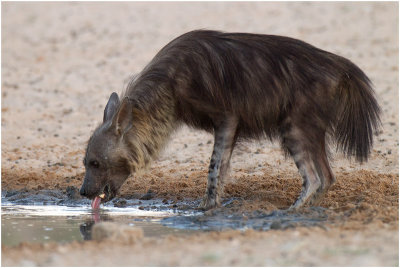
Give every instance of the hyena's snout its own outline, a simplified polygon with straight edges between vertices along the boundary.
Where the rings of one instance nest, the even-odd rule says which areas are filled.
[[[80,190],[80,195],[89,199],[93,200],[100,197],[102,203],[107,202],[114,198],[116,196],[120,186],[117,186],[113,180],[108,180],[101,177],[94,177],[87,174],[90,172],[87,172]]]
[[[90,190],[87,186],[87,184],[86,179],[85,179],[80,189],[80,194],[81,196],[89,198],[91,196],[90,191]]]
[[[85,184],[83,184],[80,189],[80,195],[84,197],[89,197],[89,191],[86,189]]]
[[[94,180],[87,177],[87,175],[86,175],[83,183],[80,190],[80,195],[90,199],[92,199],[100,193],[102,189],[100,184],[95,182]]]
[[[86,191],[84,187],[83,188],[83,184],[80,189],[80,195],[84,197],[86,197]]]

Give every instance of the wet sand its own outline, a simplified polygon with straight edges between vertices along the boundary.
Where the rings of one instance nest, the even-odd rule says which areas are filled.
[[[382,130],[374,135],[375,144],[369,161],[361,165],[344,157],[332,147],[332,168],[338,180],[328,193],[321,206],[327,210],[331,221],[323,227],[294,228],[274,231],[237,231],[215,232],[182,237],[144,238],[127,245],[115,241],[74,243],[67,245],[32,245],[26,243],[16,247],[2,247],[2,265],[178,265],[358,265],[398,265],[398,13],[398,3],[211,3],[75,3],[2,3],[2,190],[21,190],[29,193],[50,189],[65,191],[68,186],[80,187],[84,172],[82,161],[86,143],[92,131],[101,121],[104,107],[111,92],[123,90],[130,76],[140,71],[159,49],[175,37],[190,30],[201,28],[285,35],[301,39],[319,47],[346,57],[363,69],[373,82],[382,111]],[[231,178],[226,186],[224,199],[236,198],[230,206],[217,209],[215,213],[246,213],[258,211],[267,213],[277,209],[286,209],[295,199],[300,191],[301,179],[291,159],[286,160],[277,143],[262,141],[240,143],[233,152]],[[208,163],[212,150],[212,135],[184,127],[173,135],[171,142],[148,170],[130,177],[123,187],[119,197],[129,199],[139,198],[150,190],[154,193],[154,198],[166,199],[172,202],[200,199],[205,191]]]

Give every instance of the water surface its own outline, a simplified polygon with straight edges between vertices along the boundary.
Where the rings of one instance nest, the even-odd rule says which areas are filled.
[[[145,236],[155,236],[160,237],[169,234],[182,234],[194,232],[190,230],[178,229],[164,226],[160,223],[162,219],[169,216],[178,215],[172,211],[149,211],[136,208],[125,208],[105,207],[100,209],[99,213],[93,213],[90,207],[74,207],[51,205],[2,205],[2,245],[17,245],[21,242],[36,242],[40,243],[52,241],[63,243],[74,241],[91,240],[91,227],[96,223],[102,221],[112,221],[137,227],[142,228]]]
[[[270,212],[254,211],[242,212],[236,207],[232,207],[233,199],[225,200],[221,207],[204,213],[196,209],[201,200],[189,201],[181,201],[177,203],[156,199],[145,200],[131,199],[117,199],[102,205],[100,210],[94,213],[90,206],[90,200],[79,198],[74,195],[54,190],[43,190],[36,193],[9,191],[2,192],[2,245],[12,246],[24,242],[42,243],[52,241],[62,243],[87,240],[91,240],[91,229],[94,224],[103,221],[110,221],[142,228],[145,236],[161,237],[170,234],[181,235],[204,231],[219,231],[228,229],[241,230],[252,229],[265,231],[271,229],[285,229],[300,226],[322,226],[327,220],[326,210],[322,208],[308,208],[299,212],[284,210],[278,210]]]

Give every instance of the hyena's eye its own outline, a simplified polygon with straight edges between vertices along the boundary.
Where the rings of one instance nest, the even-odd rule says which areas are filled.
[[[91,160],[89,163],[90,166],[94,168],[98,168],[99,166],[99,162],[95,160]]]

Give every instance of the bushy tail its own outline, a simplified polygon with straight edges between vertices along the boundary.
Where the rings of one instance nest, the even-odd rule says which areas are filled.
[[[375,98],[373,89],[370,81],[366,75],[356,66],[348,61],[345,75],[339,87],[339,107],[334,135],[338,143],[338,148],[342,150],[348,156],[355,156],[356,160],[360,162],[367,161],[373,142],[373,134],[381,125],[380,116],[380,108]]]

